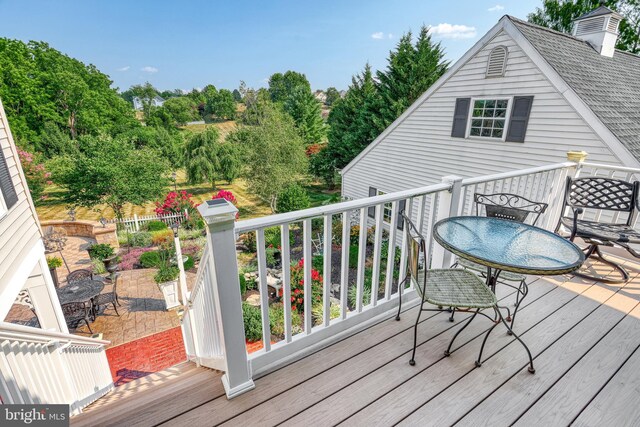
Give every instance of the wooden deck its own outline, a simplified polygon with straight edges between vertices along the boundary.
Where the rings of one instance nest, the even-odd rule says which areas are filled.
[[[187,365],[160,381],[132,385],[129,390],[118,390],[106,397],[112,403],[98,402],[85,413],[73,419],[72,425],[145,425],[181,426],[327,425],[491,425],[631,425],[640,423],[640,275],[640,265],[625,261],[633,279],[623,285],[611,285],[569,277],[531,278],[529,294],[518,314],[515,330],[527,343],[535,358],[536,374],[527,373],[526,353],[499,325],[488,340],[482,367],[476,369],[474,362],[489,321],[479,317],[459,336],[451,356],[444,358],[443,351],[451,338],[470,315],[458,312],[455,323],[449,323],[446,314],[425,313],[420,323],[415,367],[408,364],[417,309],[407,309],[398,323],[392,317],[363,331],[256,380],[255,389],[232,400],[226,399],[216,372]],[[499,296],[505,303],[512,304],[515,297],[499,287]]]

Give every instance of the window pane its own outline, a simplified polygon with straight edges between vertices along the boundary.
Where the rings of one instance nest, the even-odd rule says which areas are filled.
[[[476,100],[474,103],[474,108],[483,108],[484,106],[485,101],[483,100]]]
[[[493,126],[494,128],[503,129],[504,127],[504,120],[494,120],[494,124]]]
[[[496,109],[495,113],[495,117],[500,117],[504,118],[506,115],[506,110],[504,109]]]
[[[473,117],[482,117],[483,111],[482,109],[474,109],[473,112]]]
[[[493,117],[494,111],[495,110],[491,109],[489,110],[484,110],[483,118],[484,117]]]
[[[473,120],[472,121],[472,127],[481,127],[482,125],[482,120],[479,120],[475,119]]]
[[[481,136],[486,137],[491,137],[491,129],[482,129],[481,134]]]
[[[485,103],[485,108],[487,108],[491,109],[495,108],[496,104],[496,100],[486,100]]]
[[[497,100],[496,105],[497,108],[506,109],[508,104],[508,100]]]
[[[492,133],[492,137],[499,138],[501,138],[503,134],[503,130],[501,129],[493,129]]]
[[[472,128],[470,132],[470,135],[473,136],[480,136],[480,129],[478,128]]]
[[[481,125],[485,128],[491,128],[493,124],[493,120],[483,120],[483,125]]]

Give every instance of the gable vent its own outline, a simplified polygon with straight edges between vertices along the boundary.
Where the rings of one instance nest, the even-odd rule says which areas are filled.
[[[605,18],[606,17],[602,16],[600,17],[588,20],[582,21],[577,22],[576,36],[584,35],[590,33],[602,31],[604,27]]]
[[[620,21],[619,19],[612,17],[609,20],[607,27],[607,30],[614,33],[617,33],[618,27],[618,25]]]
[[[507,51],[506,47],[502,46],[498,46],[490,51],[487,67],[486,73],[486,77],[502,77],[505,71],[507,56]]]

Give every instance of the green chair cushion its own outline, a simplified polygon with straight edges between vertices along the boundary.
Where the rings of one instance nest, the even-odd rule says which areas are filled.
[[[424,277],[425,271],[419,271],[417,283],[414,279],[414,284],[419,294],[425,301],[435,305],[446,307],[485,308],[491,307],[497,305],[497,299],[491,290],[485,285],[484,281],[475,274],[463,269],[433,269],[426,272],[427,276],[426,291],[423,296]]]

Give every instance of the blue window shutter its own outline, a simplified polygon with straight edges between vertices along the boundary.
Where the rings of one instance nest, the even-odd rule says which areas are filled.
[[[406,207],[406,200],[400,200],[398,204],[397,203],[398,208],[398,212],[397,219],[396,228],[400,230],[403,230],[404,226],[404,220],[401,214],[400,213],[404,211]]]
[[[524,142],[529,118],[534,96],[522,96],[520,97],[514,97],[512,110],[506,137],[506,141],[511,142]]]
[[[469,98],[457,98],[456,101],[451,135],[452,137],[461,138],[466,138],[466,133],[468,117],[471,99]]]
[[[10,175],[6,160],[2,154],[2,150],[0,148],[0,190],[2,193],[7,209],[11,209],[18,201],[18,197]]]

